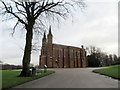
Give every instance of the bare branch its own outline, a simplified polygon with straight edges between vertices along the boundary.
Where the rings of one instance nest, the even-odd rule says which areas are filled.
[[[41,13],[48,10],[47,10],[52,8],[63,2],[62,1],[61,2],[54,3],[54,2],[47,4],[45,6],[42,6],[42,8],[39,9],[35,14],[34,16],[35,16],[35,19],[37,19]],[[44,3],[44,2],[43,3]],[[44,4],[43,5],[44,5]]]
[[[16,17],[9,17],[11,18],[7,18],[1,21],[5,22],[4,21],[15,19],[14,18]]]
[[[17,21],[13,29],[13,32],[11,33],[13,37],[13,35],[14,33],[16,28],[19,23],[19,21]]]
[[[13,13],[11,5],[10,7],[7,7],[5,3],[2,1],[3,4],[7,12],[11,14],[18,19],[21,23],[26,25],[26,23],[21,19],[20,19],[19,15],[18,17],[15,13]]]

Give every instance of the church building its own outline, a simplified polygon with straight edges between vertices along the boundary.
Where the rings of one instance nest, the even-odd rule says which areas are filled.
[[[53,36],[51,32],[51,27],[49,28],[49,32],[46,39],[46,35],[45,32],[42,40],[41,54],[40,56],[39,63],[40,67],[44,67],[44,65],[47,65],[48,68],[74,68],[87,67],[88,63],[86,57],[86,52],[82,44],[81,48],[77,47],[62,45],[58,44],[54,44],[53,41]]]

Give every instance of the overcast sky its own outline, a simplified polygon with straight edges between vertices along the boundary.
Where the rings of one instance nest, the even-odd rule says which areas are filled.
[[[108,53],[109,54],[117,54],[118,56],[118,1],[116,0],[93,0],[85,0],[87,6],[83,12],[79,10],[74,13],[74,17],[72,21],[71,20],[71,19],[66,20],[59,25],[59,27],[52,24],[50,25],[52,26],[53,40],[54,43],[68,45],[72,46],[81,47],[81,45],[84,45],[84,47],[91,45],[95,46],[99,48],[104,52]],[[25,37],[24,39],[25,33],[24,31],[19,31],[19,28],[14,35],[14,37],[11,36],[11,32],[10,28],[13,26],[14,22],[15,21],[12,21],[2,22],[2,16],[0,16],[0,60],[1,60],[5,63],[21,65],[22,64],[22,60],[24,45]],[[38,51],[32,53],[32,58],[31,63],[35,64],[34,65],[38,64],[39,60],[38,58],[39,58],[40,51]],[[39,46],[41,46],[41,42],[39,39]]]

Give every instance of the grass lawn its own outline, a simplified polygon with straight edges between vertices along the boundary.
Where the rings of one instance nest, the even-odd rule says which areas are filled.
[[[112,65],[110,66],[103,66],[106,67],[120,67],[120,65]]]
[[[111,65],[113,66],[108,66],[108,68],[98,69],[93,70],[93,72],[102,74],[108,76],[113,77],[111,78],[119,79],[120,81],[120,65]]]
[[[8,88],[21,84],[26,82],[29,81],[42,77],[50,74],[55,73],[55,71],[48,71],[44,73],[45,72],[40,72],[42,73],[33,77],[18,77],[18,76],[20,73],[20,71],[10,70],[2,70],[2,88]]]

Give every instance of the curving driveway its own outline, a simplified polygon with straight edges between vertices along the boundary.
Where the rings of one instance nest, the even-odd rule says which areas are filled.
[[[97,74],[92,72],[93,69],[96,69],[94,68],[76,68],[72,69],[51,69],[49,70],[54,70],[57,72],[53,74],[52,74],[36,80],[31,81],[21,85],[14,87],[15,88],[118,88],[118,80],[114,79],[111,78],[106,76]]]

